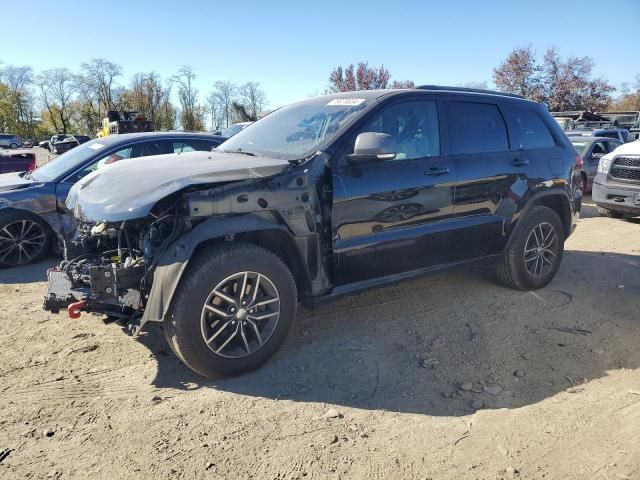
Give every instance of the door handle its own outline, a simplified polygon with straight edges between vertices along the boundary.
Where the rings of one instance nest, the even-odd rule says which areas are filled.
[[[423,173],[425,173],[425,175],[434,176],[446,174],[450,172],[450,169],[448,168],[433,167]]]
[[[509,162],[509,165],[518,167],[528,165],[529,163],[530,162],[526,159],[520,159],[516,158]]]

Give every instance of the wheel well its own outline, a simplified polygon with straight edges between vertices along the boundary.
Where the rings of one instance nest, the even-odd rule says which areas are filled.
[[[298,249],[293,239],[284,231],[275,229],[271,230],[261,230],[242,233],[234,235],[234,241],[240,241],[257,245],[262,247],[276,254],[287,266],[291,272],[296,282],[299,298],[311,290],[310,281],[303,263],[298,253]],[[219,237],[204,241],[197,246],[191,256],[195,256],[196,252],[209,246],[226,241],[225,237]]]
[[[533,202],[534,205],[539,205],[547,207],[555,211],[562,222],[566,239],[571,231],[571,215],[568,201],[563,196],[558,194],[553,195],[547,195],[536,198]]]
[[[308,275],[300,256],[299,251],[293,239],[285,231],[275,230],[261,230],[247,233],[240,236],[241,240],[249,243],[253,243],[269,250],[275,254],[287,265],[295,279],[300,299],[305,292],[309,292],[311,288]]]

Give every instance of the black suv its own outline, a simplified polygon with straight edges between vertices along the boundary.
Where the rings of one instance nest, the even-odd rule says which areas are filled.
[[[124,323],[131,334],[136,335],[147,322],[163,322],[167,342],[184,363],[201,375],[234,374],[258,367],[278,349],[294,320],[298,300],[311,307],[318,302],[402,280],[453,265],[488,258],[496,259],[498,277],[507,286],[525,290],[543,287],[553,278],[561,262],[564,242],[574,228],[581,204],[580,160],[564,133],[542,105],[511,95],[467,89],[429,86],[415,89],[347,92],[310,99],[278,109],[237,134],[212,152],[183,153],[178,171],[171,156],[159,157],[149,171],[138,161],[121,162],[87,176],[72,188],[65,204],[77,216],[77,231],[67,242],[67,260],[50,272],[45,308],[55,312],[64,307],[74,319],[83,311],[103,313]]]

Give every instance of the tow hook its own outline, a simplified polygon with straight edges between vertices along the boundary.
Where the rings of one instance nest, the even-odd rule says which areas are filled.
[[[81,301],[75,302],[70,304],[67,308],[67,312],[69,317],[73,319],[75,319],[80,318],[82,309],[86,305],[86,301],[82,300]]]

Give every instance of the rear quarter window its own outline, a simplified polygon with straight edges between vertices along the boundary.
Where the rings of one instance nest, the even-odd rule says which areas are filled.
[[[505,151],[509,149],[506,125],[497,105],[492,104],[465,102],[449,102],[449,108],[453,154],[466,154]]]
[[[528,109],[510,106],[505,106],[504,110],[510,125],[514,139],[515,146],[520,149],[536,149],[553,147],[555,143],[554,139],[549,129],[537,112]]]

